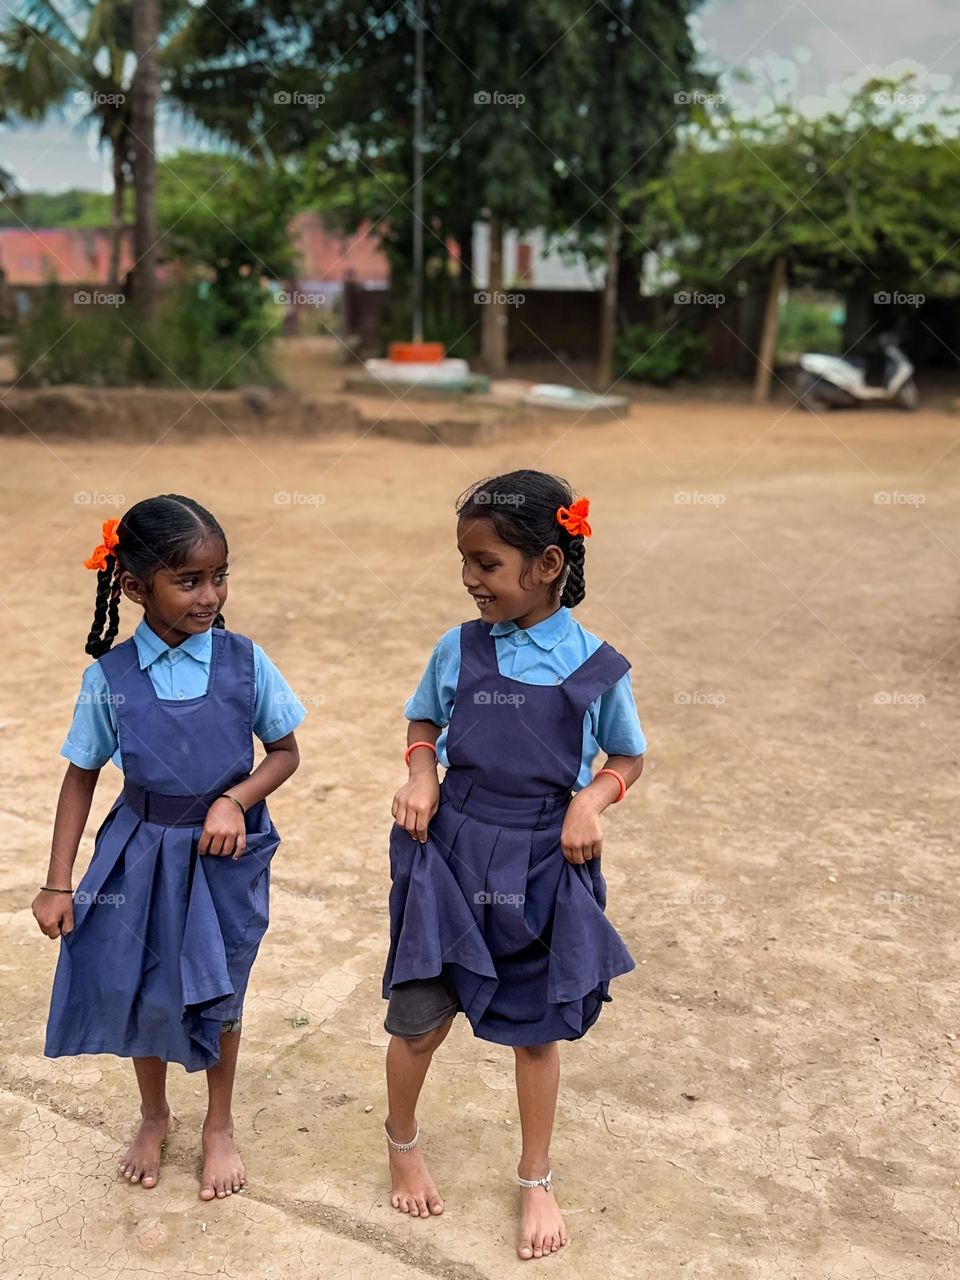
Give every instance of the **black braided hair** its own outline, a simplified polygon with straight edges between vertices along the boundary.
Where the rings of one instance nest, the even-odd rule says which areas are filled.
[[[456,503],[457,518],[482,518],[490,521],[498,537],[504,542],[519,549],[529,564],[550,545],[558,545],[564,556],[564,569],[552,588],[561,605],[573,608],[585,598],[585,541],[582,535],[573,536],[557,519],[557,508],[568,507],[574,502],[573,492],[567,481],[557,476],[534,470],[518,470],[480,481],[461,494]]]
[[[107,557],[106,567],[98,572],[96,601],[92,626],[85,645],[85,652],[97,659],[110,649],[119,629],[120,576],[125,570],[148,585],[158,568],[177,569],[185,563],[194,547],[212,534],[223,542],[225,558],[227,554],[227,541],[223,530],[212,514],[191,498],[175,494],[164,494],[138,502],[125,513],[116,529],[118,543]],[[218,628],[225,628],[224,616],[218,612],[212,625]]]

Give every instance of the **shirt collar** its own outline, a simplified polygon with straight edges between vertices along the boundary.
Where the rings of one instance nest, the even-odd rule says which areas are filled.
[[[211,658],[212,642],[211,630],[188,636],[180,645],[173,647],[167,645],[153,630],[143,618],[135,630],[134,637],[138,653],[140,669],[146,669],[160,657],[171,651],[185,651],[205,667],[209,667]]]
[[[526,630],[526,634],[541,648],[548,651],[553,649],[567,632],[571,624],[571,612],[569,608],[561,606],[558,610]],[[514,620],[506,620],[492,624],[490,635],[495,637],[512,634],[520,629]]]

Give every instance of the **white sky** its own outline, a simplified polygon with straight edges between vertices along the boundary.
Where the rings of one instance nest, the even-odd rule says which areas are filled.
[[[917,68],[929,110],[960,101],[960,0],[807,0],[708,0],[695,19],[695,35],[707,61],[725,72],[722,88],[728,99],[752,106],[761,105],[765,88],[740,85],[728,73],[738,67],[752,72],[766,89],[778,80],[803,110],[815,114],[844,95],[842,91],[872,74]],[[110,166],[106,152],[98,152],[93,134],[72,128],[70,114],[38,126],[0,126],[0,164],[11,170],[24,190],[58,191],[74,186],[103,191],[111,190]],[[160,154],[169,154],[182,146],[201,146],[200,137],[187,133],[177,121],[161,117],[156,135]],[[16,0],[0,0],[0,21],[17,8]]]

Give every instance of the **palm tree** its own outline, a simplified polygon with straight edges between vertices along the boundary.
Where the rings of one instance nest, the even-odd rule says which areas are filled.
[[[148,130],[144,118],[133,123],[134,101],[145,88],[144,100],[157,101],[157,62],[176,66],[184,47],[184,33],[194,9],[186,0],[41,0],[22,0],[18,11],[0,31],[0,99],[9,115],[36,123],[72,104],[84,108],[83,125],[97,129],[100,144],[110,147],[113,171],[111,284],[118,285],[126,188],[138,180],[135,166],[148,167],[144,156],[153,150],[152,106],[145,107],[151,122]],[[153,31],[140,48],[147,58],[146,74],[138,89],[136,82],[138,65],[134,43],[134,25]],[[152,185],[152,172],[145,175],[148,186]]]

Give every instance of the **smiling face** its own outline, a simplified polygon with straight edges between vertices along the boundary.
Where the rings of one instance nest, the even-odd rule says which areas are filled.
[[[226,551],[222,539],[210,534],[191,548],[183,565],[176,569],[159,567],[148,584],[125,571],[121,574],[120,585],[126,596],[143,607],[145,619],[154,632],[170,647],[176,647],[190,635],[201,634],[211,627],[216,616],[222,609],[228,595]]]
[[[550,545],[530,563],[519,549],[503,541],[498,535],[490,519],[466,517],[458,521],[458,546],[462,561],[462,579],[465,587],[478,605],[480,619],[489,623],[512,620],[525,629],[556,612],[559,602],[553,589],[563,570],[563,554],[558,546]]]

